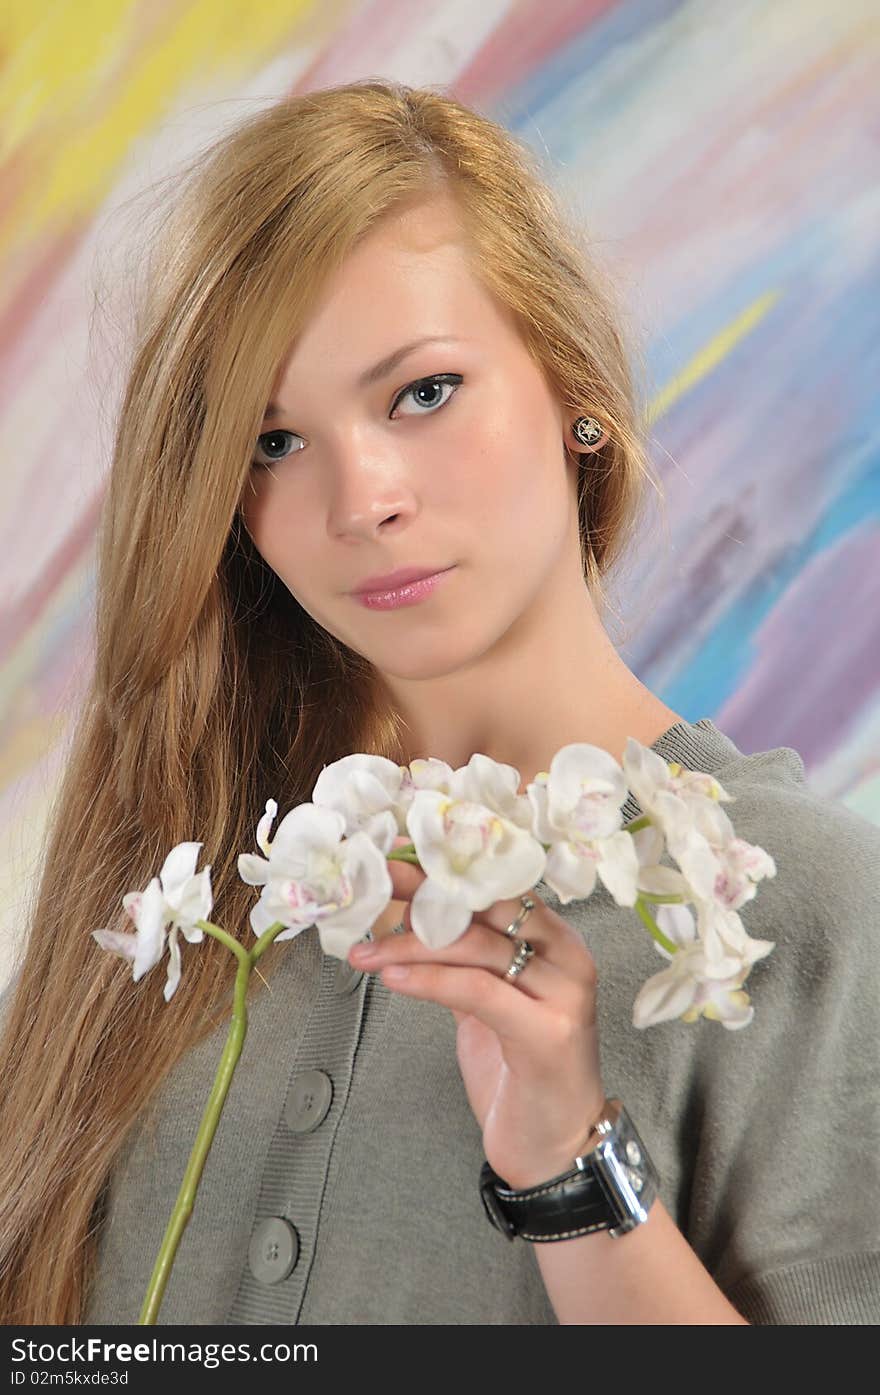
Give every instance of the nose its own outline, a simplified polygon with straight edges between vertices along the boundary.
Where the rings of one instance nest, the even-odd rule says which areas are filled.
[[[382,449],[374,444],[368,448],[352,439],[338,447],[331,465],[331,496],[328,514],[328,530],[335,538],[354,537],[373,537],[379,529],[386,531],[396,525],[401,526],[418,512],[417,502],[409,472],[404,463],[387,444]]]

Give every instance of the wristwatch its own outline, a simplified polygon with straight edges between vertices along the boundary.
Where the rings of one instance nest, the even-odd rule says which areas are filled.
[[[480,1193],[489,1221],[512,1240],[516,1236],[536,1242],[560,1240],[606,1229],[612,1237],[619,1237],[646,1221],[659,1186],[659,1176],[630,1117],[619,1098],[607,1099],[601,1116],[589,1137],[597,1139],[590,1149],[576,1158],[570,1170],[544,1182],[521,1190],[513,1189],[484,1161],[480,1175]]]

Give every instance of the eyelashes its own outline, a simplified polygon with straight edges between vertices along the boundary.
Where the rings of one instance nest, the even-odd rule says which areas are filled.
[[[406,416],[424,416],[435,415],[449,402],[463,381],[463,375],[452,373],[444,373],[418,379],[406,386],[396,397],[392,406],[392,413],[406,397],[427,388],[446,387],[451,389],[448,395],[438,403],[427,406],[423,403],[424,410],[405,413]],[[270,465],[280,463],[287,459],[289,454],[296,454],[297,450],[275,455],[270,454],[272,448],[261,444],[286,437],[302,440],[298,433],[281,429],[276,429],[262,434],[257,438],[257,451],[252,462],[253,467],[258,470],[266,470]],[[269,454],[269,459],[259,459],[259,453]]]

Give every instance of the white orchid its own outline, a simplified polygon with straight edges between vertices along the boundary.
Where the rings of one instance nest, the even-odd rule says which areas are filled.
[[[122,904],[136,928],[134,934],[101,928],[91,933],[101,947],[132,962],[134,982],[160,961],[167,947],[170,953],[164,996],[167,1002],[173,996],[181,977],[181,960],[178,931],[191,943],[202,942],[205,933],[195,922],[209,918],[212,907],[212,897],[209,866],[196,873],[195,868],[202,842],[185,842],[175,846],[165,859],[158,877],[152,878],[145,890],[128,892],[122,897]]]
[[[390,851],[395,837],[405,830],[401,810],[401,790],[406,768],[384,757],[366,754],[351,754],[322,768],[313,790],[312,801],[315,805],[332,809],[344,817],[346,836],[363,831],[384,854]]]
[[[415,758],[406,769],[401,794],[408,797],[406,804],[407,810],[416,789],[431,789],[450,794],[454,771],[448,763],[436,758]]]
[[[643,985],[634,1008],[636,1025],[706,1015],[733,1027],[751,1021],[751,1009],[742,986],[753,962],[775,946],[749,937],[737,911],[755,895],[759,881],[777,874],[774,859],[763,849],[738,837],[720,803],[733,799],[711,774],[689,771],[630,738],[622,765],[603,749],[583,742],[565,745],[520,795],[518,770],[478,752],[458,770],[438,759],[414,759],[407,767],[377,755],[352,754],[322,768],[311,801],[289,810],[272,836],[279,805],[269,798],[255,832],[261,855],[241,853],[237,867],[244,882],[263,889],[249,916],[257,938],[280,923],[279,942],[316,925],[323,953],[342,959],[369,930],[394,896],[387,855],[409,837],[424,877],[412,898],[410,918],[414,933],[429,947],[440,950],[466,931],[475,912],[529,891],[543,877],[564,904],[590,896],[600,880],[620,906],[634,906],[641,898],[679,898],[654,907],[656,923],[676,947],[674,954],[659,946],[670,965]],[[92,932],[100,946],[130,961],[137,981],[169,951],[165,1000],[176,992],[182,968],[178,932],[195,944],[205,937],[198,921],[229,944],[227,933],[207,922],[213,907],[209,868],[194,872],[201,843],[187,842],[175,847],[143,892],[127,892],[122,903],[135,926],[134,934],[105,929]],[[631,787],[648,822],[631,834],[622,827],[622,809]],[[661,864],[667,851],[677,867]]]
[[[669,905],[658,908],[656,921],[663,934],[678,947],[673,955],[655,941],[657,952],[670,962],[668,967],[646,981],[637,994],[633,1008],[633,1025],[640,1029],[676,1018],[692,1023],[702,1016],[718,1021],[731,1030],[747,1026],[755,1013],[742,986],[754,962],[772,952],[774,942],[750,938],[742,931],[736,943],[727,943],[725,954],[710,958],[702,939],[698,938],[692,911],[686,905]]]
[[[314,787],[312,803],[337,810],[345,817],[347,835],[364,831],[382,852],[389,853],[397,837],[406,833],[406,816],[417,789],[434,789],[448,794],[451,790],[454,772],[449,763],[433,758],[416,758],[407,765],[398,765],[383,756],[353,753],[324,767]]]
[[[497,900],[515,897],[532,888],[542,876],[546,857],[543,847],[527,829],[501,815],[487,803],[472,799],[457,799],[438,790],[417,789],[407,816],[407,824],[425,879],[416,890],[411,903],[411,926],[417,937],[430,948],[441,948],[453,942],[467,929],[474,911],[486,909]],[[479,795],[481,774],[477,766],[472,773],[470,787]],[[490,780],[487,797],[494,797]]]
[[[708,902],[715,902],[727,909],[736,910],[755,896],[758,881],[776,874],[775,861],[765,850],[736,836],[730,819],[717,803],[703,796],[694,796],[687,803],[662,791],[657,797],[663,811],[664,830],[669,852],[679,865],[690,887],[693,899]]]
[[[543,878],[564,904],[590,896],[599,877],[619,905],[634,906],[638,892],[639,857],[632,835],[622,831],[621,808],[627,793],[623,772],[618,762],[605,750],[587,743],[572,743],[560,749],[552,760],[549,771],[541,771],[529,785],[526,793],[532,808],[532,831],[543,844],[550,844]]]
[[[344,959],[351,945],[360,940],[392,898],[393,888],[385,855],[364,830],[345,838],[346,817],[339,811],[307,802],[295,807],[283,817],[271,842],[268,835],[278,807],[271,799],[258,827],[258,842],[267,857],[241,853],[238,860],[239,874],[246,883],[264,888],[249,917],[252,928],[258,937],[280,920],[287,928],[276,935],[278,941],[289,939],[316,924],[323,952]]]
[[[668,762],[655,751],[631,737],[627,741],[623,756],[623,770],[629,787],[644,813],[652,815],[662,826],[664,805],[662,800],[658,803],[658,795],[669,794],[687,804],[694,798],[708,798],[716,802],[735,802],[735,797],[727,793],[713,774],[688,770],[677,762]]]
[[[454,771],[448,783],[449,793],[454,799],[482,804],[519,827],[533,832],[531,804],[527,794],[519,794],[520,772],[513,766],[496,761],[482,753],[475,753],[466,764]]]
[[[711,897],[721,905],[735,910],[755,896],[759,880],[776,875],[776,866],[772,857],[763,849],[736,836],[732,823],[724,811],[709,800],[696,800],[694,807],[693,831],[698,836],[702,836],[711,851],[715,864],[715,876],[711,889]],[[669,845],[672,855],[677,856],[673,845]]]

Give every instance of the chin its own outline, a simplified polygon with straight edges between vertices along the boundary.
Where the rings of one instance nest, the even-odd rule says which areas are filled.
[[[390,677],[410,681],[424,681],[441,679],[465,670],[480,659],[485,652],[487,646],[467,633],[462,633],[462,626],[453,623],[414,629],[411,634],[402,634],[397,642],[386,650],[376,649],[364,656],[379,670]]]
[[[404,655],[396,654],[385,660],[383,656],[366,656],[373,665],[383,674],[390,678],[414,682],[440,679],[453,674],[468,662],[469,656],[463,656],[457,647],[455,653],[448,656],[435,646],[423,652],[408,652]]]

